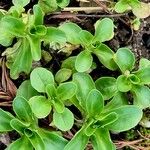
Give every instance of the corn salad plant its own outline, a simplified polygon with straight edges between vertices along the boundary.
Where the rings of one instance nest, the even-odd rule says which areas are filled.
[[[111,138],[111,133],[117,133],[129,130],[136,126],[141,120],[143,116],[143,109],[150,107],[150,90],[148,86],[150,83],[150,61],[144,58],[140,58],[139,68],[135,70],[135,57],[129,48],[119,48],[116,53],[104,43],[110,40],[114,37],[114,24],[113,20],[106,18],[98,20],[95,24],[95,33],[93,34],[88,31],[84,30],[76,24],[71,22],[66,22],[57,27],[45,25],[44,20],[45,15],[65,7],[69,4],[69,0],[40,0],[29,10],[25,10],[26,6],[30,3],[30,0],[12,0],[13,5],[8,11],[0,10],[0,44],[7,49],[1,55],[6,57],[6,64],[10,71],[10,78],[17,79],[23,73],[27,75],[26,80],[22,82],[17,91],[16,96],[12,103],[12,111],[10,112],[0,108],[0,133],[11,132],[9,131],[17,132],[19,137],[8,146],[5,150],[14,150],[18,149],[25,150],[84,150],[90,142],[94,150],[115,150],[116,147]],[[32,66],[33,62],[40,61],[42,50],[49,44],[58,45],[71,44],[69,45],[80,47],[81,52],[75,56],[70,56],[62,62],[61,66],[57,72],[49,68],[37,67]],[[98,67],[93,58],[94,54],[103,66],[111,71],[119,71],[120,75],[116,78],[111,76],[101,77],[95,80],[88,74]],[[77,132],[69,139],[63,135],[69,132],[73,129]],[[116,5],[116,9],[122,9],[120,5],[124,4],[124,0],[120,0]],[[47,126],[41,126],[42,119],[48,122]]]

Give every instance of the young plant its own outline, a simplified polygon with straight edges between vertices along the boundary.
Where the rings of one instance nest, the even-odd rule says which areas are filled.
[[[140,0],[119,0],[115,5],[115,7],[114,8],[117,13],[122,13],[128,10],[131,10],[132,9],[133,14],[138,18],[145,18],[149,16],[150,14],[150,5],[139,1]]]
[[[70,142],[65,146],[64,150],[74,150],[72,149],[84,150],[89,140],[91,141],[93,148],[93,149],[98,150],[102,149],[105,150],[116,150],[115,146],[112,142],[110,136],[109,131],[120,132],[128,130],[134,127],[141,119],[142,115],[142,111],[139,107],[135,106],[127,105],[126,100],[123,98],[121,93],[119,93],[115,96],[113,100],[109,102],[105,107],[104,104],[104,100],[102,94],[95,87],[95,85],[92,79],[88,74],[82,73],[75,73],[73,76],[73,80],[77,85],[77,91],[76,96],[78,103],[82,108],[84,113],[83,116],[85,117],[83,122],[84,122],[81,128],[76,134]],[[132,117],[127,117],[130,115]]]
[[[29,99],[29,103],[31,107],[33,112],[37,118],[44,118],[49,115],[53,107],[53,120],[52,124],[53,124],[59,129],[63,131],[66,131],[71,129],[74,123],[74,118],[73,114],[69,109],[65,107],[65,102],[70,99],[75,95],[76,91],[76,87],[75,83],[71,82],[67,82],[63,83],[58,86],[56,84],[54,81],[54,79],[53,74],[49,71],[43,68],[35,68],[31,73],[30,79],[32,87],[40,93],[44,93],[46,94],[45,96],[41,95],[37,96],[34,96]]]
[[[98,79],[97,78],[96,85],[97,89],[101,91],[104,96],[104,99],[107,100],[113,97],[115,93],[119,91],[122,92],[128,92],[130,91],[132,93],[134,101],[133,103],[138,106],[142,108],[142,109],[146,108],[150,106],[150,91],[149,87],[145,86],[150,84],[150,65],[149,67],[150,62],[149,61],[145,59],[141,59],[140,61],[139,68],[137,71],[133,71],[133,70],[135,63],[135,57],[133,53],[127,48],[119,48],[114,57],[114,60],[118,66],[122,73],[122,75],[121,75],[116,79],[112,77],[102,77]]]
[[[6,132],[15,130],[20,136],[21,137],[9,145],[6,149],[7,150],[14,150],[18,149],[25,150],[34,150],[32,149],[39,150],[50,150],[48,149],[58,150],[62,149],[67,144],[67,140],[66,140],[56,133],[51,131],[51,132],[41,128],[38,125],[38,121],[31,109],[29,104],[27,100],[22,97],[16,97],[13,102],[13,109],[16,115],[16,116],[11,115],[10,113],[0,109],[0,132]]]
[[[14,16],[8,14],[3,17],[0,21],[0,25],[1,31],[3,33],[0,39],[0,43],[4,46],[9,46],[11,45],[14,38],[17,38],[17,42],[11,47],[7,48],[5,52],[2,55],[7,57],[7,65],[10,69],[10,74],[13,79],[19,78],[18,77],[20,72],[24,72],[28,74],[30,72],[32,65],[32,61],[39,61],[41,58],[41,45],[42,41],[55,42],[64,42],[66,41],[66,37],[64,33],[58,29],[54,27],[47,27],[43,25],[44,13],[40,7],[39,5],[34,5],[33,9],[33,13],[32,15],[29,11],[28,14],[24,15],[26,17],[17,18]]]
[[[109,47],[104,44],[103,43],[103,42],[108,41],[112,39],[114,35],[114,25],[112,20],[108,18],[103,18],[105,19],[99,20],[97,21],[95,25],[95,34],[93,35],[89,32],[85,30],[83,30],[77,25],[71,22],[62,24],[59,28],[60,29],[66,33],[67,39],[68,42],[75,45],[81,45],[83,50],[83,51],[78,54],[75,63],[75,69],[79,72],[84,72],[89,70],[92,65],[93,61],[92,53],[93,54],[95,54],[103,65],[109,69],[112,70],[116,70],[117,66],[114,61],[113,59],[114,53]]]

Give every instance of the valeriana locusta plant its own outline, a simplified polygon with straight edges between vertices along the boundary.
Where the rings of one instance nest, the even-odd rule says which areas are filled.
[[[145,18],[149,16],[150,16],[150,4],[142,2],[139,1],[141,0],[119,0],[115,5],[114,9],[115,9],[116,12],[121,13],[126,12],[124,11],[132,10],[133,14],[138,18]]]
[[[132,93],[134,101],[134,105],[137,105],[142,108],[146,108],[150,106],[150,90],[148,86],[145,86],[150,84],[150,65],[149,67],[150,62],[146,59],[141,59],[139,65],[139,69],[136,71],[134,71],[135,61],[135,57],[133,53],[127,48],[119,48],[114,57],[114,61],[115,61],[119,68],[122,73],[122,75],[121,75],[116,79],[113,77],[102,77],[98,79],[97,78],[96,85],[97,89],[102,92],[103,95],[105,100],[107,100],[113,97],[115,93],[119,91],[122,92],[128,92],[130,91]]]
[[[32,149],[39,150],[50,150],[48,149],[59,150],[64,148],[64,147],[67,143],[67,141],[55,132],[46,130],[39,127],[38,125],[38,121],[31,109],[31,108],[27,100],[22,97],[16,97],[13,102],[13,109],[16,115],[16,116],[11,115],[10,113],[0,109],[0,132],[4,132],[15,131],[20,135],[20,138],[10,144],[6,149],[7,150],[15,150],[19,149],[24,150],[34,150]]]
[[[77,85],[77,91],[76,96],[78,103],[82,108],[83,110],[83,124],[80,129],[75,135],[69,143],[65,146],[64,150],[72,150],[76,149],[80,150],[84,150],[89,140],[91,141],[93,149],[96,150],[101,150],[99,149],[106,150],[116,150],[115,146],[112,142],[110,136],[109,131],[120,132],[128,130],[134,127],[141,119],[142,115],[142,111],[139,107],[135,106],[131,106],[127,105],[127,101],[122,94],[123,93],[118,93],[118,94],[114,96],[113,100],[111,101],[105,106],[103,97],[100,91],[98,91],[95,87],[95,85],[92,79],[88,74],[82,73],[75,73],[73,76],[73,80]],[[130,115],[132,117],[127,117]]]
[[[12,78],[16,79],[19,75],[20,71],[21,72],[29,73],[31,69],[32,65],[32,61],[39,61],[41,58],[41,45],[42,41],[53,42],[65,42],[66,38],[64,33],[58,29],[54,27],[47,27],[43,25],[44,13],[40,7],[38,6],[40,5],[34,5],[33,9],[33,13],[32,15],[29,11],[28,14],[24,15],[26,17],[17,18],[13,16],[9,15],[6,15],[1,19],[0,24],[1,29],[6,35],[2,36],[3,40],[1,41],[0,39],[0,43],[4,46],[8,46],[11,44],[14,37],[18,40],[17,41],[12,47],[7,48],[5,52],[2,55],[7,57],[7,65],[10,69],[10,74]],[[7,35],[11,35],[11,39],[5,43],[4,38]]]
[[[99,20],[97,21],[95,25],[95,34],[93,35],[89,32],[85,30],[83,30],[76,24],[69,22],[67,22],[61,25],[59,28],[60,29],[66,33],[67,38],[67,42],[68,42],[74,45],[80,45],[82,46],[82,50],[77,56],[75,63],[75,69],[79,72],[84,72],[89,70],[92,65],[93,59],[92,54],[96,55],[102,64],[106,67],[111,70],[116,70],[117,66],[113,59],[114,53],[107,45],[103,44],[103,42],[108,41],[112,39],[114,35],[114,25],[112,20],[108,18],[103,18],[105,19]]]
[[[32,87],[40,93],[41,93],[41,95],[37,96],[34,96],[29,99],[29,103],[31,107],[33,112],[37,118],[44,118],[49,115],[52,109],[53,109],[53,121],[50,125],[54,125],[59,129],[63,131],[66,131],[71,129],[74,123],[74,116],[72,112],[66,107],[65,106],[65,102],[70,99],[75,95],[76,91],[76,84],[72,82],[68,82],[62,83],[61,84],[57,86],[54,80],[53,74],[49,71],[43,68],[35,68],[31,73],[30,79]],[[45,94],[44,97],[42,94]]]

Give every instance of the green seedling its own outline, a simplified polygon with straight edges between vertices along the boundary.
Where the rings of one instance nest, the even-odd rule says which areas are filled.
[[[132,10],[133,14],[138,18],[147,18],[150,14],[150,5],[146,3],[141,2],[138,0],[119,0],[115,5],[115,6],[114,8],[117,13],[122,13],[129,10]]]
[[[121,93],[119,93],[115,96],[113,100],[109,102],[105,107],[104,104],[104,100],[102,95],[95,87],[95,85],[92,79],[88,74],[82,73],[75,73],[73,76],[73,80],[77,85],[77,90],[76,97],[80,106],[81,106],[84,111],[84,122],[81,128],[76,134],[70,142],[65,146],[64,150],[72,150],[76,149],[81,150],[85,149],[86,146],[89,140],[91,141],[93,149],[98,150],[100,149],[107,150],[109,149],[114,150],[116,149],[115,146],[112,142],[109,133],[109,131],[120,132],[128,130],[134,127],[141,119],[142,115],[142,111],[139,107],[126,105],[127,104],[125,99],[123,98]],[[130,115],[132,117],[127,117]]]
[[[67,144],[67,140],[66,140],[56,133],[51,131],[48,131],[39,127],[38,125],[38,121],[31,109],[31,108],[27,100],[22,97],[16,97],[13,102],[13,109],[16,115],[16,116],[11,115],[10,113],[0,109],[0,132],[6,132],[15,130],[20,136],[21,137],[9,145],[6,149],[7,150],[14,150],[18,149],[25,150],[34,150],[32,149],[39,150],[50,150],[48,149],[58,150],[63,149],[63,147]]]
[[[95,54],[103,65],[109,69],[112,70],[116,70],[117,66],[113,59],[114,52],[107,46],[104,44],[103,43],[103,42],[108,41],[112,39],[114,35],[114,25],[112,20],[108,18],[103,18],[105,19],[99,20],[97,21],[95,25],[95,34],[93,35],[89,32],[85,30],[83,30],[77,25],[73,23],[65,23],[60,26],[59,29],[66,33],[67,39],[68,42],[75,45],[81,45],[83,49],[83,51],[78,54],[76,58],[75,65],[75,69],[79,72],[84,72],[89,70],[92,65],[93,61],[92,53],[93,54]]]
[[[115,93],[119,91],[122,92],[128,92],[130,91],[132,93],[134,101],[134,105],[137,105],[142,108],[146,108],[150,106],[150,91],[149,87],[145,86],[150,84],[150,64],[149,60],[145,59],[141,59],[139,64],[139,68],[137,71],[133,71],[135,63],[135,57],[133,53],[127,48],[120,48],[116,53],[114,59],[119,68],[122,73],[122,75],[121,75],[116,79],[112,77],[103,77],[99,78],[96,82],[97,89],[99,89],[102,93],[104,95],[104,99],[107,100],[113,97]]]

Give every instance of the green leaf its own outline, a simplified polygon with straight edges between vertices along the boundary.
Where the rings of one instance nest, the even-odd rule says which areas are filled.
[[[116,121],[118,119],[118,115],[114,112],[110,112],[112,113],[109,113],[103,116],[99,116],[101,117],[97,119],[100,121],[97,121],[97,122],[93,124],[93,128],[104,128],[104,127],[109,125]]]
[[[0,22],[0,28],[2,28],[4,32],[5,31],[7,33],[11,34],[18,37],[22,37],[25,36],[25,25],[20,19],[10,16],[6,16],[2,18]]]
[[[31,0],[12,0],[12,3],[16,6],[22,6],[23,7],[27,5],[30,1]]]
[[[57,8],[57,4],[56,0],[39,0],[38,3],[41,8],[42,8],[43,12],[48,13],[55,11]]]
[[[139,62],[139,70],[147,67],[150,67],[150,61],[149,60],[145,58],[141,58]]]
[[[10,144],[6,149],[7,150],[14,150],[18,149],[23,150],[33,150],[33,147],[30,142],[27,138],[26,136],[22,136],[22,137]]]
[[[128,105],[128,99],[125,93],[119,92],[117,92],[114,96],[112,100],[108,103],[106,103],[108,104],[104,107],[103,112],[106,112],[120,107],[124,105]]]
[[[28,100],[32,97],[38,95],[39,95],[37,91],[32,87],[30,81],[28,80],[26,80],[23,82],[22,83],[19,87],[17,91],[17,98],[18,96],[23,97]]]
[[[103,96],[102,95],[98,90],[94,89],[92,90],[91,90],[87,96],[86,103],[86,110],[88,113],[89,117],[95,117],[99,115],[100,115],[101,112],[104,106]]]
[[[4,132],[11,131],[14,129],[10,126],[10,122],[14,117],[14,116],[10,114],[11,113],[5,111],[0,108],[0,132]]]
[[[123,13],[127,10],[130,9],[130,6],[127,0],[120,0],[116,3],[114,8],[117,13]]]
[[[75,62],[75,67],[78,72],[84,72],[89,70],[92,65],[93,59],[93,58],[90,52],[86,50],[85,50],[81,52],[80,51],[79,56],[78,54]]]
[[[131,71],[133,69],[135,62],[135,57],[133,53],[127,48],[122,48],[118,49],[118,50],[115,55],[114,59],[116,63],[122,72],[125,73],[127,71]]]
[[[48,96],[48,98],[54,99],[56,96],[56,89],[54,85],[55,84],[48,84],[46,87],[46,93]]]
[[[12,66],[10,68],[10,74],[11,78],[16,79],[18,78],[19,74],[19,73],[24,72],[28,74],[29,74],[30,71],[32,66],[32,58],[30,48],[30,46],[26,38],[25,38],[23,39],[21,40],[23,41],[18,41],[18,45],[19,44],[16,48],[15,44],[13,48],[12,46],[12,50],[14,50],[18,51],[14,58]]]
[[[18,117],[20,119],[23,121],[28,122],[32,122],[33,120],[33,114],[30,106],[27,101],[27,100],[22,97],[16,97],[13,101],[13,109],[15,113]]]
[[[115,64],[113,57],[114,59],[114,53],[108,46],[104,44],[100,44],[97,48],[93,50],[93,52],[98,58],[101,63],[107,68],[114,71],[115,69],[116,71],[117,67],[116,62]]]
[[[83,128],[79,130],[71,140],[65,147],[64,150],[73,150],[78,149],[76,150],[81,150],[85,149],[86,146],[88,142],[89,138],[89,137],[85,135],[84,130]]]
[[[89,75],[85,73],[75,73],[73,76],[73,81],[76,83],[77,87],[77,91],[76,96],[79,101],[80,105],[84,108],[86,107],[86,100],[87,96],[92,89],[95,89],[95,85],[90,75]]]
[[[98,79],[95,81],[96,88],[102,93],[104,100],[108,100],[114,96],[117,91],[116,79],[113,77],[102,77]]]
[[[113,123],[107,126],[107,128],[113,131],[117,132],[121,132],[126,131],[136,126],[140,121],[142,117],[143,113],[142,111],[139,107],[135,106],[130,106],[126,105],[128,106],[123,106],[119,108],[115,109],[114,109],[111,111],[109,112],[114,112],[118,115],[118,119]]]
[[[68,5],[69,5],[70,0],[56,0],[59,7],[63,8],[67,6]]]
[[[76,84],[72,82],[65,82],[67,83],[62,83],[58,86],[57,91],[57,97],[61,100],[66,100],[71,98],[75,95],[77,88]]]
[[[16,119],[12,119],[10,122],[11,127],[15,130],[21,135],[24,135],[24,130],[30,126],[30,123],[24,122],[21,121],[21,120],[14,118]]]
[[[40,37],[38,37],[34,35],[28,35],[27,38],[29,42],[31,50],[32,57],[34,61],[39,61],[41,58],[41,42],[39,38]]]
[[[98,41],[103,42],[111,40],[114,36],[114,25],[112,20],[108,18],[103,18],[105,19],[99,20],[97,21],[95,25],[95,36],[94,41]]]
[[[128,78],[131,82],[133,84],[140,84],[140,78],[138,78],[138,76],[134,74],[130,74]]]
[[[128,78],[124,75],[120,75],[117,79],[117,87],[119,91],[123,92],[127,92],[131,90],[132,86],[131,81],[128,79],[130,78]]]
[[[74,45],[81,44],[80,38],[79,37],[79,33],[82,29],[77,25],[74,23],[68,22],[70,23],[65,23],[60,26],[59,29],[65,32],[65,33],[67,37],[67,41],[71,43],[72,44],[76,44]]]
[[[76,56],[73,56],[69,57],[62,62],[61,68],[66,68],[72,70],[73,73],[76,72],[75,67]]]
[[[29,130],[32,132],[32,135],[28,137],[27,135],[29,141],[30,141],[35,150],[44,150],[45,148],[44,142],[42,138],[41,138],[37,132]]]
[[[66,42],[66,34],[64,32],[57,28],[53,27],[47,27],[47,32],[45,36],[44,35],[44,40],[48,41],[49,42],[64,43]]]
[[[81,30],[79,34],[79,37],[82,45],[85,46],[89,45],[94,41],[92,41],[94,37],[91,33],[85,30]]]
[[[43,23],[44,18],[44,14],[40,6],[36,4],[36,5],[33,6],[33,13],[34,21],[34,25],[42,25]]]
[[[55,111],[53,115],[53,121],[55,126],[59,129],[63,131],[67,131],[71,129],[74,123],[74,118],[73,113],[68,109],[66,107],[62,113],[59,113]]]
[[[48,84],[54,84],[54,78],[52,73],[46,69],[41,67],[38,67],[32,71],[30,77],[32,87],[38,91],[39,92],[44,92],[47,90],[45,89]]]
[[[45,98],[47,97],[43,96],[35,96],[31,98],[30,97],[29,103],[31,107],[32,111],[35,115],[37,118],[44,118],[50,114],[51,110],[51,104],[49,100]]]
[[[48,149],[55,150],[60,150],[64,148],[67,143],[67,140],[62,137],[59,135],[53,132],[48,132],[47,130],[41,129],[40,129],[39,133],[42,138],[44,142],[45,148],[45,150],[50,150]]]
[[[140,84],[150,84],[150,65],[149,67],[143,68],[142,68],[139,70],[133,73],[140,79]]]
[[[114,150],[116,149],[115,146],[111,140],[110,135],[108,130],[103,128],[98,128],[100,129],[97,129],[93,136],[92,135],[91,140],[93,147],[94,150]]]
[[[143,109],[150,107],[150,89],[148,87],[144,86],[137,85],[133,87],[131,92],[132,92],[134,99],[134,105],[136,105]]]
[[[47,28],[43,25],[39,25],[35,26],[31,26],[29,30],[29,34],[33,35],[31,37],[42,39],[43,37],[44,36],[45,36],[47,32]]]
[[[72,74],[72,70],[65,68],[60,69],[58,72],[57,72],[55,76],[55,80],[59,83],[61,83],[68,80],[70,78]]]
[[[63,113],[65,108],[64,103],[60,100],[56,98],[51,100],[55,109],[57,113]]]

